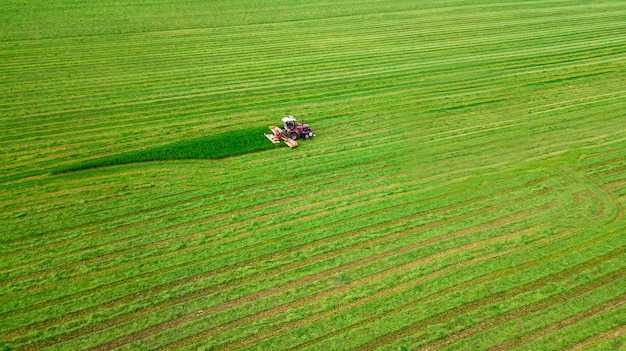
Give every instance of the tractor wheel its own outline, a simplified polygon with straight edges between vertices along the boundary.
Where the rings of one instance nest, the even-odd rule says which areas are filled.
[[[294,132],[293,132],[289,134],[289,137],[293,140],[297,140],[298,138],[298,134]]]

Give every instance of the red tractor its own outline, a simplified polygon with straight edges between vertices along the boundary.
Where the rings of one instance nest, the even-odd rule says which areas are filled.
[[[294,116],[287,116],[282,119],[286,135],[293,140],[297,140],[298,138],[307,139],[311,139],[315,135],[308,124],[296,123]]]

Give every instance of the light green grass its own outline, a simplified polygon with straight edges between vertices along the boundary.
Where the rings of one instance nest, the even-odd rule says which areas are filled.
[[[0,7],[0,154],[0,319],[0,347],[33,350],[273,349],[481,349],[512,344],[523,349],[620,348],[623,343],[624,277],[626,98],[626,6],[621,2],[546,1],[472,2],[457,0],[429,3],[410,1],[228,1],[106,2],[95,4],[77,1],[3,3]],[[289,114],[312,125],[318,137],[293,150],[273,146],[262,134]]]

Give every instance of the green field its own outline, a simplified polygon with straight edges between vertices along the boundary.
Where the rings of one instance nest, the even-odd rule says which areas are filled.
[[[35,1],[7,0],[0,5],[0,350],[626,350],[626,1],[519,1],[307,0]],[[318,136],[294,149],[273,146],[262,134],[287,114],[309,123]]]

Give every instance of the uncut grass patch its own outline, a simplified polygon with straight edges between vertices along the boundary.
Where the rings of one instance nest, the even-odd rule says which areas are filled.
[[[140,150],[131,151],[100,158],[87,160],[55,169],[52,173],[56,174],[102,167],[144,162],[159,161],[182,160],[218,159],[271,149],[279,146],[268,141],[262,134],[268,131],[266,127],[254,127],[231,131],[209,136],[185,140]]]

